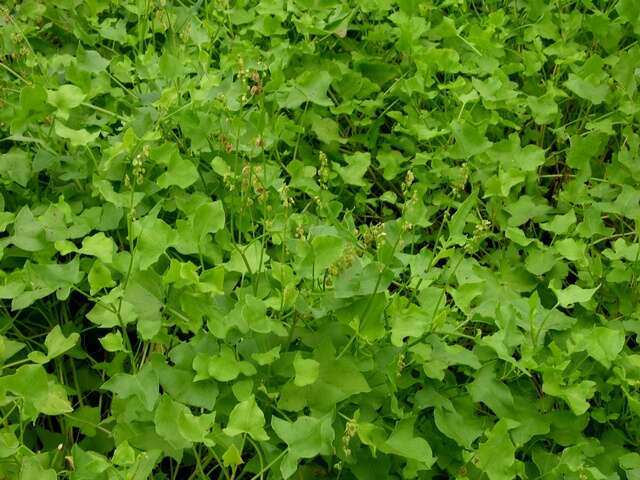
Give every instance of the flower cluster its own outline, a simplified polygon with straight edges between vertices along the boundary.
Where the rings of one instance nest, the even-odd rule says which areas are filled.
[[[145,159],[149,156],[150,149],[149,145],[145,145],[140,153],[135,156],[132,161],[132,175],[134,180],[137,185],[141,185],[143,183],[146,172],[146,168],[144,167],[144,163]],[[128,188],[131,186],[131,180],[128,174],[125,174],[124,181],[125,186]]]
[[[292,203],[291,197],[289,195],[289,188],[286,184],[281,187],[280,187],[278,191],[282,205],[286,208],[288,208]]]
[[[461,196],[466,186],[469,179],[469,167],[466,162],[461,165],[459,172],[459,175],[455,182],[451,186],[453,195],[457,198]]]
[[[492,225],[491,221],[486,219],[482,219],[479,223],[475,225],[473,235],[465,245],[465,249],[467,252],[471,252],[477,249],[482,240],[490,234]]]
[[[349,419],[346,424],[344,433],[342,439],[343,451],[346,457],[351,456],[352,452],[349,446],[352,438],[357,434],[358,430],[358,425],[355,419]]]
[[[362,229],[362,239],[367,248],[372,247],[375,243],[379,248],[385,241],[386,234],[384,231],[384,224],[380,223],[377,224],[364,226]]]
[[[318,170],[319,180],[321,187],[326,189],[329,179],[330,172],[329,168],[327,155],[321,151],[319,154],[319,158],[320,166]]]
[[[414,174],[412,170],[408,170],[405,176],[405,178],[401,186],[403,195],[405,198],[408,194],[409,190],[415,179],[415,178]]]

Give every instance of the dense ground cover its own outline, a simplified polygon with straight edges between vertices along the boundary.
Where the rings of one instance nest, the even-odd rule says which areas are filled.
[[[0,14],[0,479],[304,479],[461,478],[499,480],[513,478],[640,479],[640,372],[639,335],[640,105],[640,3],[636,0],[353,0],[231,1],[197,0],[7,0]]]

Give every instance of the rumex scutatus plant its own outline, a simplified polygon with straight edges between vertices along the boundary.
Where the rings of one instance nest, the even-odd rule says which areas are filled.
[[[515,478],[632,479],[640,477],[640,372],[638,303],[640,190],[639,135],[640,3],[635,0],[291,0],[241,1],[189,0],[7,0],[0,17],[0,479],[295,479],[459,478],[499,480]]]

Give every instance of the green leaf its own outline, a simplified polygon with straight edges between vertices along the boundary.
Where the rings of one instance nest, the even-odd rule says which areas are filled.
[[[66,120],[69,116],[69,111],[79,106],[85,100],[86,96],[81,89],[74,85],[68,84],[60,86],[57,90],[47,90],[47,102],[57,108],[57,115],[61,118]]]
[[[70,476],[70,480],[80,480],[88,478],[105,478],[107,471],[113,469],[106,457],[96,452],[83,450],[78,444],[74,444],[71,449],[71,454],[69,457],[74,466],[74,470]]]
[[[149,157],[158,164],[166,166],[166,171],[158,177],[157,183],[160,188],[165,188],[174,185],[184,189],[190,186],[197,181],[199,177],[197,169],[192,162],[182,157],[177,147],[174,144],[167,143],[152,150]]]
[[[212,159],[211,164],[213,171],[222,177],[225,178],[232,175],[233,172],[228,164],[225,160],[218,156],[217,156]]]
[[[459,445],[470,450],[473,443],[484,431],[485,425],[481,418],[477,417],[473,410],[473,405],[470,400],[454,399],[457,401],[445,407],[437,407],[434,411],[434,420],[438,429],[447,436],[455,441]]]
[[[540,125],[551,124],[558,116],[558,111],[559,113],[558,105],[555,101],[552,95],[548,94],[548,93],[539,97],[531,96],[527,98],[527,104],[531,110],[532,115],[536,123]]]
[[[638,80],[636,73],[636,66],[640,58],[640,48],[635,46],[618,55],[618,60],[612,70],[612,77],[620,84],[627,95],[632,95],[638,88]]]
[[[47,349],[47,355],[45,356],[40,353],[42,352],[33,352],[28,356],[31,360],[37,363],[44,363],[53,359],[65,353],[76,345],[80,337],[78,333],[72,333],[67,337],[65,337],[61,330],[60,326],[55,326],[47,335],[45,339],[44,344]]]
[[[73,129],[66,126],[60,122],[56,120],[54,131],[60,137],[69,140],[72,146],[86,146],[97,138],[100,133],[97,131],[92,133],[84,129]]]
[[[590,405],[588,401],[594,394],[596,390],[596,383],[590,380],[583,380],[578,383],[566,384],[562,379],[559,373],[555,372],[546,372],[543,378],[543,390],[546,394],[560,398],[566,401],[574,415],[582,415],[589,409]]]
[[[10,242],[16,246],[24,250],[32,252],[44,249],[47,244],[45,240],[45,233],[44,229],[40,223],[36,221],[31,211],[28,206],[23,206],[17,213],[14,223],[14,232]]]
[[[460,206],[458,207],[448,223],[449,235],[449,240],[455,239],[461,236],[469,216],[476,203],[477,198],[475,193],[468,196]]]
[[[120,303],[119,299],[122,295],[122,292],[112,291],[111,295],[115,294],[118,296],[103,296],[100,301],[96,303],[86,316],[91,322],[104,328],[120,327],[136,320],[136,313],[133,306],[128,302],[124,302]],[[120,310],[120,315],[118,315],[118,307]]]
[[[30,155],[25,151],[16,147],[12,147],[7,153],[0,154],[0,176],[14,182],[23,187],[26,187],[32,173],[32,160]]]
[[[402,346],[404,341],[405,337],[420,337],[426,333],[430,327],[432,321],[438,312],[439,303],[438,299],[445,294],[442,289],[434,287],[429,287],[423,290],[423,298],[428,299],[429,308],[422,308],[417,305],[410,305],[406,308],[391,314],[391,325],[392,329],[391,336],[391,343],[396,346]]]
[[[17,437],[12,432],[7,429],[3,429],[0,433],[0,458],[4,459],[13,456],[20,448],[21,444]]]
[[[590,175],[591,171],[591,162],[599,156],[606,143],[607,139],[606,135],[595,133],[590,133],[586,135],[575,135],[570,138],[571,145],[566,159],[567,165],[580,171],[585,175]]]
[[[282,462],[280,468],[282,475],[285,479],[293,475],[296,471],[299,459],[312,458],[318,455],[330,455],[332,448],[332,444],[335,435],[332,425],[331,417],[327,416],[320,418],[305,416],[300,416],[292,423],[273,416],[271,422],[273,430],[287,445],[287,453]]]
[[[530,195],[523,195],[515,202],[509,204],[505,209],[511,216],[508,222],[509,226],[516,227],[521,225],[532,219],[537,219],[545,216],[551,209],[547,204],[534,200]]]
[[[215,418],[215,414],[205,414],[198,416],[194,416],[186,406],[172,400],[168,395],[163,394],[155,410],[154,419],[156,432],[172,446],[177,449],[183,449],[190,448],[194,442],[200,442],[212,446],[213,442],[207,438],[211,430]]]
[[[79,283],[83,277],[83,273],[80,270],[80,262],[77,256],[74,259],[66,263],[38,264],[33,264],[28,266],[28,271],[32,278],[32,286],[35,288],[48,288],[51,292],[56,291],[59,299],[66,299],[72,286]]]
[[[518,136],[513,134],[509,136],[508,140],[504,140],[493,145],[487,154],[492,160],[497,161],[502,168],[506,170],[516,170],[526,172],[535,172],[537,168],[544,164],[545,158],[545,152],[539,147],[535,145],[526,145],[523,149],[520,145],[521,141]]]
[[[566,87],[580,97],[588,100],[593,104],[598,105],[604,101],[610,89],[606,83],[601,83],[591,78],[584,78],[569,72],[568,79],[564,84]]]
[[[335,292],[336,298],[350,298],[355,296],[368,295],[374,295],[386,289],[393,279],[394,274],[385,265],[378,262],[372,262],[367,264],[363,267],[360,262],[354,262],[350,268],[342,272],[335,281]]]
[[[46,415],[59,415],[71,412],[73,409],[67,399],[63,388],[59,385],[49,381],[47,373],[41,365],[25,365],[17,369],[15,374],[5,376],[0,379],[0,392],[4,389],[19,397],[28,404],[32,405],[36,412],[42,413]]]
[[[398,422],[391,434],[384,444],[384,448],[385,452],[390,453],[420,462],[424,468],[429,468],[434,464],[436,459],[433,457],[431,448],[427,441],[423,438],[418,436],[414,436],[414,426],[415,418],[408,418]]]
[[[334,104],[327,95],[327,91],[332,81],[331,75],[327,71],[321,70],[319,71],[306,71],[297,77],[289,89],[288,96],[280,101],[280,106],[283,108],[293,109],[298,107],[305,102],[310,102],[318,105],[328,107]]]
[[[101,420],[101,416],[99,407],[79,406],[81,407],[76,408],[73,413],[68,415],[67,418],[70,425],[80,430],[82,434],[91,437],[95,437],[98,431],[96,427],[100,426]]]
[[[640,454],[635,452],[629,453],[624,455],[619,458],[619,464],[623,469],[627,470],[636,469],[640,469]]]
[[[476,372],[475,379],[468,387],[469,392],[472,398],[476,402],[482,402],[486,405],[499,417],[510,417],[515,404],[513,396],[509,388],[502,382],[498,380],[493,366],[489,364],[484,366]]]
[[[576,240],[572,238],[565,238],[554,243],[554,249],[564,258],[574,262],[584,260],[586,259],[586,244],[580,240]]]
[[[313,271],[317,276],[321,275],[324,271],[340,259],[343,253],[345,244],[343,239],[333,236],[326,235],[328,236],[321,235],[313,238],[311,242],[312,252],[311,250],[310,256],[312,259],[312,272],[309,272],[309,277]],[[305,265],[310,262],[302,261]]]
[[[225,214],[222,202],[218,201],[213,202],[207,202],[197,208],[193,219],[194,231],[200,240],[202,240],[203,236],[208,233],[215,233],[223,228],[225,223]]]
[[[241,454],[235,444],[231,444],[222,456],[223,464],[227,467],[231,466],[235,467],[244,463]]]
[[[164,290],[161,281],[161,277],[152,271],[144,272],[137,272],[131,275],[123,296],[124,301],[132,306],[137,318],[137,330],[139,335],[145,340],[150,340],[157,334],[161,327],[162,319],[161,311],[163,308]]]
[[[186,369],[189,365],[184,365],[184,369],[178,366],[169,366],[164,360],[161,354],[152,354],[150,359],[159,377],[160,384],[164,392],[171,396],[171,398],[186,405],[212,410],[219,392],[219,388],[217,383],[209,380],[195,381],[193,372],[190,368]]]
[[[488,433],[486,442],[480,444],[476,452],[476,456],[478,460],[478,466],[487,476],[491,480],[505,480],[514,478],[516,475],[514,468],[515,464],[515,448],[511,440],[509,433],[509,422],[504,419],[500,419],[495,425],[492,430]]]
[[[110,62],[108,60],[101,56],[99,52],[92,50],[85,50],[80,46],[77,51],[76,61],[79,68],[84,71],[95,74],[98,74],[105,71]]]
[[[250,354],[252,359],[253,359],[261,366],[269,365],[279,358],[280,358],[280,346],[277,346],[265,352],[258,352]]]
[[[325,411],[333,405],[354,395],[371,391],[366,379],[357,368],[353,360],[346,357],[338,359],[332,359],[320,357],[315,358],[320,364],[320,370],[318,378],[315,383],[304,388],[308,389],[308,401],[311,406],[321,411]]]
[[[370,153],[366,152],[357,152],[351,155],[345,155],[346,166],[343,166],[334,162],[333,165],[334,170],[337,172],[346,184],[364,187],[366,184],[364,177],[370,165],[371,161]]]
[[[25,457],[22,463],[19,480],[56,480],[58,477],[55,470],[51,468],[47,468],[43,467],[36,457],[32,456],[33,457]]]
[[[535,248],[530,250],[525,260],[525,268],[531,273],[535,275],[543,275],[552,269],[558,262],[558,257],[552,249],[541,249]]]
[[[222,431],[229,436],[234,436],[246,433],[250,435],[254,440],[265,441],[269,439],[269,437],[264,429],[265,421],[264,414],[255,401],[255,396],[251,395],[248,399],[238,403],[231,411],[227,425]]]
[[[640,35],[640,8],[637,3],[633,0],[620,0],[616,5],[616,9],[620,16],[628,22],[632,24],[635,33]]]
[[[319,375],[320,367],[320,363],[312,359],[304,359],[298,354],[294,360],[295,377],[294,384],[300,387],[312,384],[316,381]]]
[[[492,144],[483,134],[481,129],[465,121],[455,120],[451,122],[451,129],[456,141],[455,145],[451,148],[449,154],[454,158],[458,159],[463,158],[467,159],[483,152],[490,148]]]
[[[387,180],[393,180],[402,170],[402,165],[405,161],[405,160],[401,153],[395,150],[385,150],[377,154],[376,159],[383,169],[383,177]]]
[[[576,285],[570,285],[564,289],[557,288],[550,284],[550,289],[554,292],[558,300],[558,304],[563,307],[570,307],[577,303],[586,303],[591,299],[600,286],[588,289],[582,288]]]
[[[312,129],[320,141],[328,144],[335,143],[345,143],[348,141],[340,136],[339,125],[333,118],[314,116],[311,125]]]
[[[257,240],[247,245],[235,245],[234,249],[231,253],[231,257],[229,261],[226,265],[226,270],[231,271],[238,272],[242,274],[253,273],[257,272],[260,268],[265,266],[270,257],[263,247],[262,241]]]
[[[90,287],[90,294],[94,295],[101,290],[106,288],[110,288],[116,285],[116,284],[111,275],[111,271],[98,258],[94,262],[88,275],[88,279]]]
[[[225,271],[223,266],[220,265],[211,269],[205,270],[199,275],[198,288],[201,292],[213,294],[224,294],[224,283]]]
[[[136,454],[134,449],[129,445],[128,441],[125,440],[117,445],[114,451],[112,458],[112,462],[116,465],[120,466],[125,465],[130,465],[135,463],[135,458]]]
[[[199,279],[196,265],[190,262],[181,262],[175,259],[171,259],[169,268],[165,272],[163,276],[163,283],[168,284],[172,284],[176,288],[181,288],[196,284],[198,283]]]
[[[593,358],[603,365],[607,369],[611,368],[613,362],[617,359],[625,344],[626,339],[624,331],[618,328],[608,327],[595,327],[590,329],[584,329],[573,332],[571,337],[574,351],[585,351]]]
[[[107,334],[103,337],[99,339],[101,344],[106,351],[111,352],[125,351],[122,334],[118,331]]]
[[[78,252],[84,254],[94,256],[101,260],[105,264],[111,264],[117,248],[113,240],[105,235],[102,231],[97,234],[83,238],[82,243],[82,247]]]
[[[505,231],[505,236],[512,241],[518,245],[526,247],[536,240],[527,237],[525,233],[521,229],[514,227],[508,227]]]
[[[152,411],[160,395],[158,379],[157,375],[150,364],[146,364],[138,373],[134,374],[118,373],[102,385],[102,389],[107,390],[112,392],[122,399],[133,397],[137,397],[148,411]]]
[[[562,235],[567,233],[576,223],[576,218],[573,208],[567,214],[554,216],[551,221],[540,224],[540,227],[545,230],[555,233],[557,235]]]
[[[25,348],[25,344],[21,342],[14,341],[4,336],[0,335],[0,363],[4,363],[14,355],[20,351]]]
[[[286,336],[287,332],[283,325],[279,322],[268,317],[266,311],[266,306],[264,302],[257,298],[251,295],[247,295],[244,299],[244,304],[241,311],[242,319],[245,321],[248,328],[253,331],[264,334],[272,332],[280,336]]]
[[[141,270],[146,270],[157,261],[164,252],[173,242],[175,238],[175,231],[164,221],[153,216],[147,216],[139,222],[139,234],[136,246],[136,254]]]
[[[196,381],[202,378],[213,378],[221,382],[228,382],[237,378],[245,369],[246,362],[236,360],[234,351],[226,345],[222,347],[219,355],[214,357],[207,357],[206,355],[198,356],[194,359],[193,368],[199,373],[196,377]]]

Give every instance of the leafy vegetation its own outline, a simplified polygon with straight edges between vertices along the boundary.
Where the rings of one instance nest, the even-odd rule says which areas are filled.
[[[7,0],[0,14],[0,307],[0,479],[286,479],[461,478],[499,480],[513,478],[640,479],[639,225],[640,215],[640,44],[640,3],[636,0],[263,0],[55,0]]]

